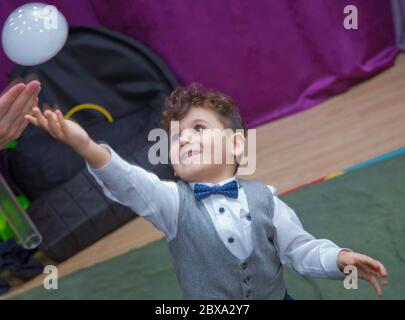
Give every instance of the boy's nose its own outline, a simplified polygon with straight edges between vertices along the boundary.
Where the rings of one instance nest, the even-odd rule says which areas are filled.
[[[192,141],[192,137],[190,133],[185,131],[187,131],[186,129],[180,136],[179,141],[181,146],[185,146],[183,145],[190,143]]]
[[[190,139],[182,136],[181,138],[180,136],[180,146],[182,147],[187,144],[190,143]]]

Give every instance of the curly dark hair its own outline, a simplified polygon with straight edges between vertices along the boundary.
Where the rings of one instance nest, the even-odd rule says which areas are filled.
[[[165,107],[161,117],[161,123],[166,129],[170,129],[170,121],[180,121],[192,107],[204,107],[209,108],[217,114],[218,118],[225,128],[230,128],[235,131],[238,129],[243,129],[243,133],[245,136],[245,127],[238,108],[230,97],[216,91],[204,89],[200,84],[193,83],[188,86],[182,87],[177,87],[166,100]]]

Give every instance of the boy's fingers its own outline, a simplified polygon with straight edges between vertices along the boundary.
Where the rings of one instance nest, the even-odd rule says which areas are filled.
[[[383,264],[377,260],[365,255],[361,255],[360,262],[364,268],[365,269],[366,269],[368,273],[372,274],[380,279],[381,283],[386,286],[388,285],[387,276],[388,274]]]
[[[367,274],[377,277],[381,277],[380,276],[379,272],[372,268],[368,265],[366,264],[364,264],[360,266]]]
[[[373,286],[377,294],[381,297],[383,296],[383,294],[379,284],[378,283],[377,279],[373,276],[370,276],[369,280],[368,280]]]
[[[385,267],[381,262],[377,261],[378,265],[378,270],[379,268],[380,273],[383,277],[387,277],[388,275],[388,273]]]
[[[373,276],[366,272],[360,274],[360,277],[367,281],[372,285],[374,289],[377,294],[377,295],[382,296],[382,292],[377,280],[376,277]]]
[[[46,118],[48,121],[50,134],[51,132],[55,137],[60,138],[62,134],[59,126],[58,125],[54,112],[48,110],[44,113]]]
[[[369,267],[373,269],[373,271],[377,273],[384,285],[385,284],[386,286],[387,280],[386,278],[388,274],[383,264],[380,262],[376,260],[369,257],[367,257],[366,261],[365,261]]]
[[[387,286],[388,282],[387,278],[388,274],[384,266],[381,262],[377,261],[377,270],[376,270],[380,279],[381,283],[385,286]]]
[[[57,119],[62,130],[63,131],[65,131],[66,127],[65,119],[64,118],[61,111],[59,109],[55,111]]]
[[[28,114],[24,116],[25,119],[31,123],[36,126],[40,126],[37,118],[31,115],[28,115]]]
[[[378,269],[378,270],[373,269],[367,266],[365,268],[369,274],[371,274],[380,280],[381,283],[385,286],[389,285],[388,284],[387,275],[383,273]]]
[[[361,255],[361,256],[360,260],[362,264],[367,266],[373,269],[374,270],[378,270],[378,265],[377,261],[370,257],[365,255]]]
[[[34,117],[38,120],[38,125],[43,128],[47,130],[48,130],[48,122],[47,120],[42,113],[38,107],[34,107],[32,112],[33,112]]]

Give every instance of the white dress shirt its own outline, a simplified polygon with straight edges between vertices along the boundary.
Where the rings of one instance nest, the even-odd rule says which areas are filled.
[[[91,174],[101,186],[104,192],[109,198],[130,208],[135,212],[150,221],[153,225],[164,233],[168,242],[176,236],[177,230],[179,210],[179,193],[176,182],[161,180],[153,173],[149,172],[138,166],[130,164],[117,155],[109,146],[102,144],[111,154],[111,159],[106,165],[98,169],[92,169],[88,163],[87,168]],[[315,239],[312,235],[305,231],[294,211],[278,198],[274,187],[268,186],[274,196],[274,211],[273,222],[275,229],[274,243],[282,263],[294,269],[301,274],[313,277],[339,279],[344,277],[337,264],[337,256],[340,251],[350,249],[342,249],[328,239]],[[237,200],[214,193],[202,201],[212,220],[221,239],[230,252],[242,260],[248,257],[253,249],[252,236],[252,229],[246,197],[244,190],[240,186]],[[218,184],[222,185],[233,180],[235,176]],[[227,240],[233,238],[232,243]]]

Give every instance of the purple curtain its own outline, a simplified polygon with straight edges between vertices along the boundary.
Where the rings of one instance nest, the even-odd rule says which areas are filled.
[[[395,37],[390,5],[390,1],[372,0],[336,0],[332,1],[318,0],[192,0],[84,0],[56,1],[47,0],[47,3],[56,5],[65,15],[71,25],[102,25],[130,36],[144,43],[156,51],[168,64],[182,83],[200,82],[206,86],[220,90],[232,96],[239,106],[248,127],[254,127],[262,123],[309,108],[335,94],[343,92],[358,83],[393,65],[395,57],[399,51],[395,44]],[[343,8],[350,4],[358,8],[358,30],[346,30],[343,26]],[[30,1],[1,0],[0,22],[2,23],[11,11],[17,6]],[[6,84],[6,74],[13,66],[0,51],[0,87]]]

